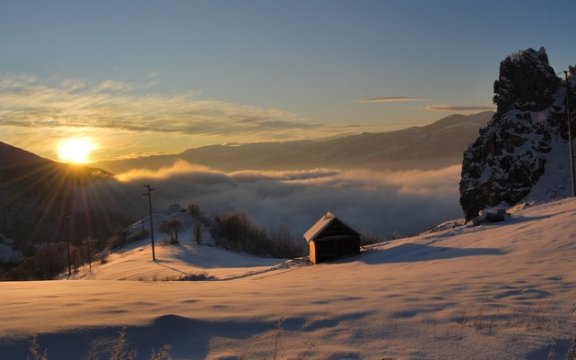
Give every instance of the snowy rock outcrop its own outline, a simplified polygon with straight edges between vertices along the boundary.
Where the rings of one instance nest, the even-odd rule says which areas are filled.
[[[566,89],[563,82],[548,63],[548,57],[543,47],[538,51],[530,49],[514,53],[501,62],[499,78],[494,84],[494,101],[497,105],[497,111],[490,122],[480,130],[480,134],[476,141],[465,150],[460,185],[460,203],[467,221],[477,216],[480,210],[506,202],[512,205],[528,196],[546,172],[555,171],[550,167],[551,162],[563,164],[569,168],[567,145],[567,131],[565,107]],[[575,82],[573,76],[570,85],[574,88]],[[560,147],[563,151],[555,151]],[[539,190],[543,194],[548,192]]]

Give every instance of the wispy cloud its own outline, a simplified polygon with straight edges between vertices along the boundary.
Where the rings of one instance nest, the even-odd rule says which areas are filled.
[[[413,102],[426,101],[425,99],[412,97],[401,97],[397,96],[399,97],[380,97],[364,99],[359,100],[356,102],[365,103],[394,103],[409,102]]]
[[[61,84],[62,88],[70,91],[78,90],[84,88],[86,85],[84,81],[80,79],[66,79],[62,81],[61,80],[60,86]]]
[[[488,111],[495,110],[495,106],[459,106],[444,104],[433,104],[428,106],[427,104],[426,109],[432,111],[460,112],[483,111]]]
[[[272,108],[265,108],[217,100],[201,99],[190,93],[181,93],[169,95],[150,92],[155,83],[149,82],[138,84],[109,80],[96,84],[90,85],[79,79],[72,79],[48,82],[25,76],[0,77],[0,126],[37,127],[47,127],[106,128],[136,131],[166,132],[201,135],[245,135],[289,138],[301,136],[302,130],[323,127],[318,124],[312,123],[292,113]]]
[[[107,80],[102,82],[97,85],[96,86],[94,90],[97,91],[130,91],[134,90],[136,86],[133,84],[127,82],[110,80]]]
[[[154,170],[146,169],[133,169],[116,176],[117,179],[122,182],[126,182],[135,181],[139,179],[158,180],[164,180],[170,177],[193,173],[205,173],[216,174],[217,172],[211,170],[207,167],[200,165],[191,164],[183,160],[177,160],[173,165]]]

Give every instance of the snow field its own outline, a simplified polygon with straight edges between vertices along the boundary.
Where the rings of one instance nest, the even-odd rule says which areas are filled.
[[[150,261],[149,247],[138,247],[110,257],[109,263],[93,269],[93,273],[78,276],[89,280],[0,283],[0,352],[2,359],[24,359],[30,336],[37,334],[41,346],[47,348],[49,359],[82,359],[93,340],[104,345],[113,341],[121,327],[126,326],[130,345],[138,350],[139,358],[148,359],[151,351],[166,343],[173,346],[172,354],[178,359],[383,359],[563,359],[574,338],[574,312],[576,308],[576,200],[563,200],[552,203],[526,207],[518,206],[507,222],[475,227],[467,226],[421,235],[373,247],[360,256],[331,263],[311,266],[229,253],[203,246],[160,247],[158,265]],[[150,281],[177,272],[207,272],[217,277],[218,281]],[[176,269],[162,274],[157,271],[163,264]],[[142,278],[147,281],[117,280]]]

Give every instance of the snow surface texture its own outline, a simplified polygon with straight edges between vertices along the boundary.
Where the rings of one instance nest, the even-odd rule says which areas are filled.
[[[0,282],[0,354],[2,359],[24,359],[31,336],[37,334],[40,345],[46,348],[50,359],[82,359],[92,341],[103,347],[112,342],[121,327],[126,326],[130,347],[138,349],[139,358],[146,359],[163,344],[173,344],[172,354],[178,359],[269,359],[273,358],[358,359],[564,359],[575,333],[574,325],[576,270],[576,200],[563,200],[537,206],[517,206],[512,216],[502,223],[474,227],[469,225],[420,235],[369,248],[362,255],[337,262],[311,266],[278,266],[279,262],[228,254],[202,246],[159,247],[159,264],[150,261],[150,247],[138,246],[110,259],[109,263],[93,270],[92,278],[145,277],[148,281],[92,280],[23,282]],[[188,264],[191,270],[218,271],[218,278],[234,277],[230,280],[190,282],[150,281],[167,265],[176,268],[187,261],[179,255],[189,250],[189,258],[204,257]],[[231,269],[218,265],[229,261],[238,261]],[[244,267],[245,276],[239,276],[239,267]]]

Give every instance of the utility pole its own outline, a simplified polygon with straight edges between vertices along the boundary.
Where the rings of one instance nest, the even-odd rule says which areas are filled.
[[[153,187],[152,189],[150,185],[144,185],[144,186],[147,191],[147,192],[143,194],[143,195],[148,197],[149,209],[150,232],[151,237],[152,253],[152,258],[155,263],[156,259],[155,254],[154,231],[153,226],[152,212],[152,208],[151,193],[155,190]]]
[[[72,274],[71,253],[71,238],[74,233],[74,217],[75,199],[74,188],[67,190],[71,192],[67,196],[66,203],[67,211],[65,212],[64,219],[65,227],[67,228],[66,235],[67,255],[67,259],[68,275],[67,279],[70,279]]]
[[[569,153],[570,165],[572,188],[572,196],[576,198],[576,176],[574,163],[573,144],[572,124],[570,110],[570,103],[571,87],[569,81],[572,75],[568,76],[568,71],[564,71],[565,75],[566,95],[566,118],[568,130],[568,137]]]
[[[70,237],[72,236],[72,231],[71,231],[66,235],[67,241],[67,255],[68,275],[68,279],[70,279],[72,274],[71,261],[71,241]],[[72,217],[71,216],[71,221],[74,221]]]

